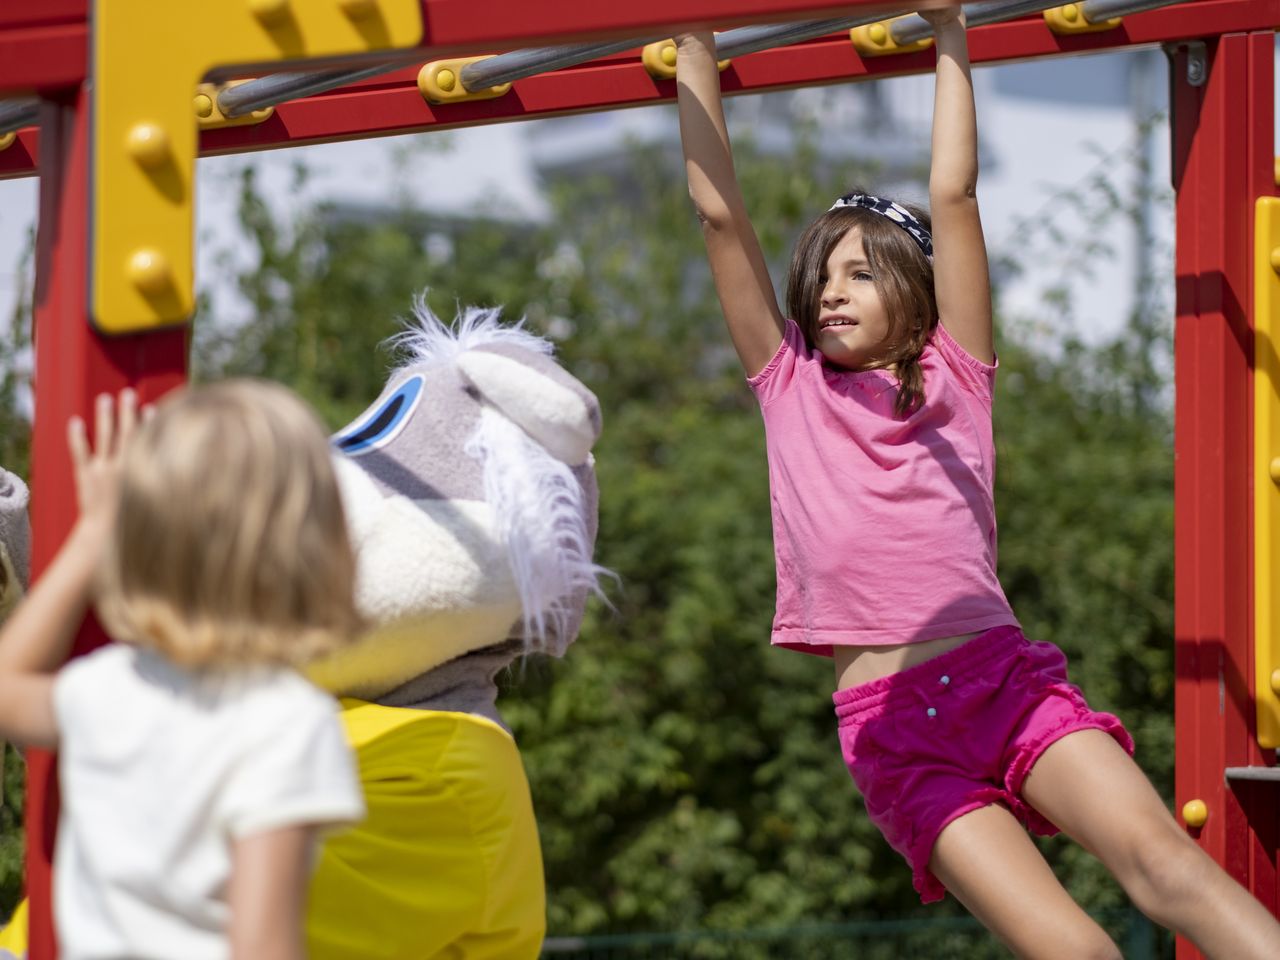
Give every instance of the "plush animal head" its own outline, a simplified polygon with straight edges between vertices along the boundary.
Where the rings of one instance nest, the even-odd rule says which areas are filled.
[[[19,477],[0,468],[0,621],[4,620],[22,595],[28,582],[29,571],[30,534],[28,516],[28,489]]]
[[[358,561],[357,602],[374,627],[360,642],[311,668],[314,680],[337,693],[373,699],[458,656],[516,637],[527,651],[561,656],[576,635],[588,594],[595,590],[599,569],[593,562],[598,496],[590,450],[600,431],[600,411],[594,395],[553,361],[551,344],[519,326],[500,325],[497,311],[468,310],[449,329],[419,302],[412,327],[398,339],[408,359],[393,372],[382,394],[363,414],[334,437],[338,473]]]

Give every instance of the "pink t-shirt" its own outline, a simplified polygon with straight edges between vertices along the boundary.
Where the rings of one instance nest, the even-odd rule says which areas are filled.
[[[971,356],[939,325],[921,356],[926,402],[904,420],[893,414],[898,380],[885,370],[849,371],[835,366],[806,344],[798,325],[787,319],[783,342],[765,369],[748,380],[761,405],[766,430],[777,575],[777,601],[772,643],[829,657],[835,645],[882,645],[918,642],[1018,623],[996,577],[996,528],[993,499],[994,455],[991,408],[996,368]]]

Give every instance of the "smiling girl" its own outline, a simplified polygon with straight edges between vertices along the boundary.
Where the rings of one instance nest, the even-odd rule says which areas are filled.
[[[1186,935],[1211,956],[1236,959],[1280,956],[1280,925],[1186,836],[1130,756],[1133,742],[1116,717],[1092,710],[1068,676],[1058,647],[1025,639],[996,576],[992,402],[996,374],[987,258],[976,196],[977,131],[964,24],[958,9],[921,12],[933,24],[938,54],[929,195],[931,212],[858,191],[840,198],[802,234],[792,258],[784,319],[738,187],[721,105],[714,41],[708,33],[680,37],[677,65],[680,118],[690,192],[702,224],[714,281],[733,343],[762,409],[767,438],[778,590],[773,644],[833,658],[836,676],[835,707],[843,756],[874,823],[909,863],[922,901],[938,900],[949,890],[1021,957],[1119,958],[1109,936],[1069,897],[1027,834],[1064,831],[1102,859],[1147,916]]]

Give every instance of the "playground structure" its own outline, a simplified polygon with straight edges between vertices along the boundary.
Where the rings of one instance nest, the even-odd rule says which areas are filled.
[[[0,11],[0,177],[40,175],[40,202],[35,309],[37,426],[33,442],[33,572],[38,575],[71,525],[74,497],[60,426],[71,414],[87,415],[94,395],[132,384],[150,399],[184,380],[191,294],[195,157],[659,103],[674,98],[672,34],[694,26],[716,27],[725,92],[734,94],[932,71],[927,23],[895,4],[814,0],[651,0],[638,8],[573,0],[241,0],[200,21],[188,6],[155,0],[48,0]],[[1061,6],[1030,0],[996,0],[967,5],[972,60],[979,64],[1162,44],[1169,53],[1172,167],[1176,196],[1176,809],[1200,844],[1274,913],[1280,912],[1280,552],[1280,176],[1274,145],[1274,62],[1280,0],[1092,0]],[[49,887],[57,799],[51,755],[34,751],[29,758],[27,826],[32,959],[53,958]],[[82,652],[104,640],[91,623],[77,642]],[[1178,957],[1197,955],[1181,942]]]

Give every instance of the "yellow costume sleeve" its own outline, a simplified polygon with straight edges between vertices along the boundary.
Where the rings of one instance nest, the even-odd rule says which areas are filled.
[[[26,956],[28,936],[27,901],[25,897],[17,906],[7,925],[0,932],[0,960],[18,960]]]
[[[514,741],[506,731],[490,721],[467,714],[386,707],[354,700],[343,700],[343,719],[357,758],[368,811],[366,821],[325,840],[312,886],[308,922],[308,944],[312,960],[348,960],[352,957],[470,960],[531,960],[538,956],[545,931],[545,891],[541,854],[527,781]]]

